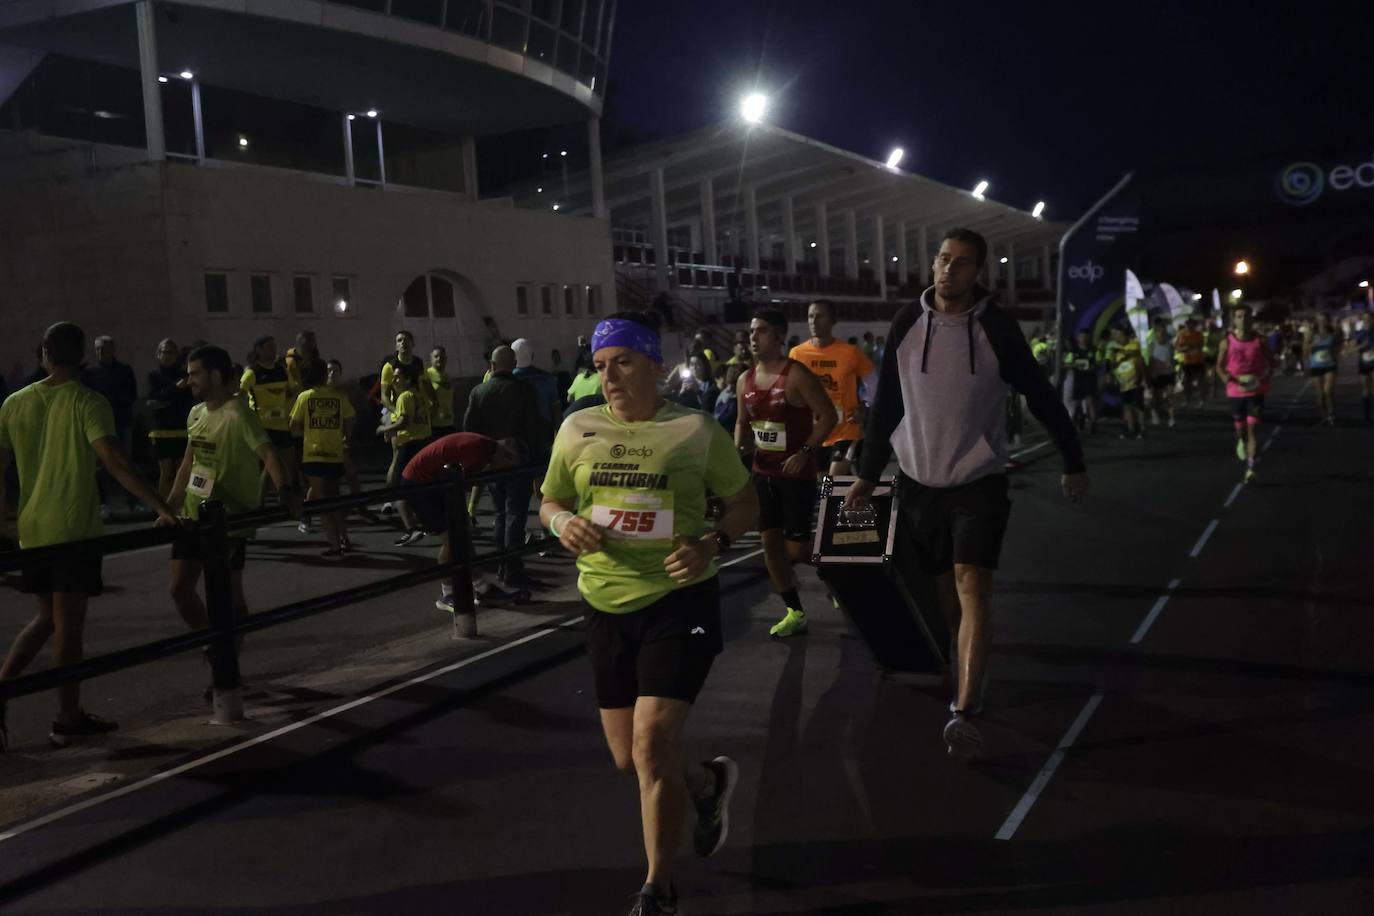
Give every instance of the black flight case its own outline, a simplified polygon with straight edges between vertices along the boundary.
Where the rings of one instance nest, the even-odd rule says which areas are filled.
[[[885,673],[928,684],[946,680],[950,637],[946,621],[937,603],[933,577],[922,573],[910,541],[898,519],[899,486],[895,478],[886,477],[877,482],[868,511],[841,513],[842,501],[856,479],[854,476],[826,477],[822,485],[812,558],[821,579],[828,585],[838,604]]]

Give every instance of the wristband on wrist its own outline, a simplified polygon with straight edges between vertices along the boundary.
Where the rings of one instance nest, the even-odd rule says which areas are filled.
[[[570,510],[562,510],[550,519],[549,526],[550,532],[557,538],[561,538],[562,533],[558,528],[558,523],[566,517],[570,519],[576,514]]]

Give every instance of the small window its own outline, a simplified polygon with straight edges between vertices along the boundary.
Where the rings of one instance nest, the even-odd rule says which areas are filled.
[[[518,285],[516,288],[516,313],[520,316],[528,316],[529,312],[529,306],[528,287],[524,285]]]
[[[227,275],[223,273],[212,273],[208,272],[204,274],[206,309],[209,314],[226,314],[230,311],[229,306],[227,279]]]
[[[545,317],[552,317],[554,314],[553,299],[553,286],[544,284],[541,288],[541,314]]]
[[[346,315],[351,314],[353,306],[352,278],[345,276],[334,276],[332,280],[332,303],[335,314]]]
[[[586,307],[588,317],[594,317],[600,315],[600,309],[601,289],[599,285],[588,285],[586,288]]]
[[[250,279],[251,301],[251,309],[254,314],[271,314],[273,309],[271,277],[267,275],[252,275]]]
[[[563,297],[564,317],[576,317],[578,313],[577,304],[577,287],[572,285],[565,285],[563,288]]]
[[[293,293],[294,311],[298,314],[309,314],[314,312],[313,288],[312,278],[308,276],[296,276],[293,281]]]

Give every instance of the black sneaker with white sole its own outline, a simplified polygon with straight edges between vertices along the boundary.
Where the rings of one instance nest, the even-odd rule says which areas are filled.
[[[942,732],[950,755],[965,760],[970,760],[979,756],[983,746],[983,739],[979,730],[970,720],[971,714],[964,712],[955,712]]]
[[[79,719],[72,722],[53,721],[49,738],[56,747],[66,747],[75,739],[100,736],[117,730],[118,725],[114,722],[89,713],[82,710]]]
[[[645,884],[638,893],[632,896],[632,905],[628,916],[675,916],[679,913],[678,904],[678,897],[675,887],[671,887],[667,895],[662,894],[653,884]]]
[[[721,848],[727,839],[729,830],[729,803],[738,782],[738,765],[729,757],[719,756],[714,760],[703,762],[703,766],[714,774],[715,790],[707,797],[695,800],[697,819],[694,830],[694,848],[699,856],[709,857]]]

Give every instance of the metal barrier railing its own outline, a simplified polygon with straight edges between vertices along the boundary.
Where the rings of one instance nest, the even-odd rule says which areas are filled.
[[[199,522],[190,523],[200,539],[208,627],[88,658],[77,662],[0,682],[0,702],[134,667],[196,649],[204,650],[211,665],[215,722],[229,722],[243,719],[238,650],[239,636],[388,594],[399,589],[448,578],[454,597],[454,636],[468,640],[477,637],[476,606],[471,568],[516,558],[546,548],[539,543],[478,555],[473,552],[467,504],[468,487],[515,477],[537,478],[547,470],[543,465],[507,469],[466,477],[459,466],[445,466],[443,480],[389,488],[307,502],[302,510],[312,515],[358,508],[437,490],[442,491],[450,557],[448,562],[235,618],[230,589],[230,531],[292,519],[292,513],[284,506],[228,516],[218,499],[202,503]],[[53,563],[75,555],[111,555],[171,543],[185,534],[185,529],[166,527],[0,553],[0,572]]]

